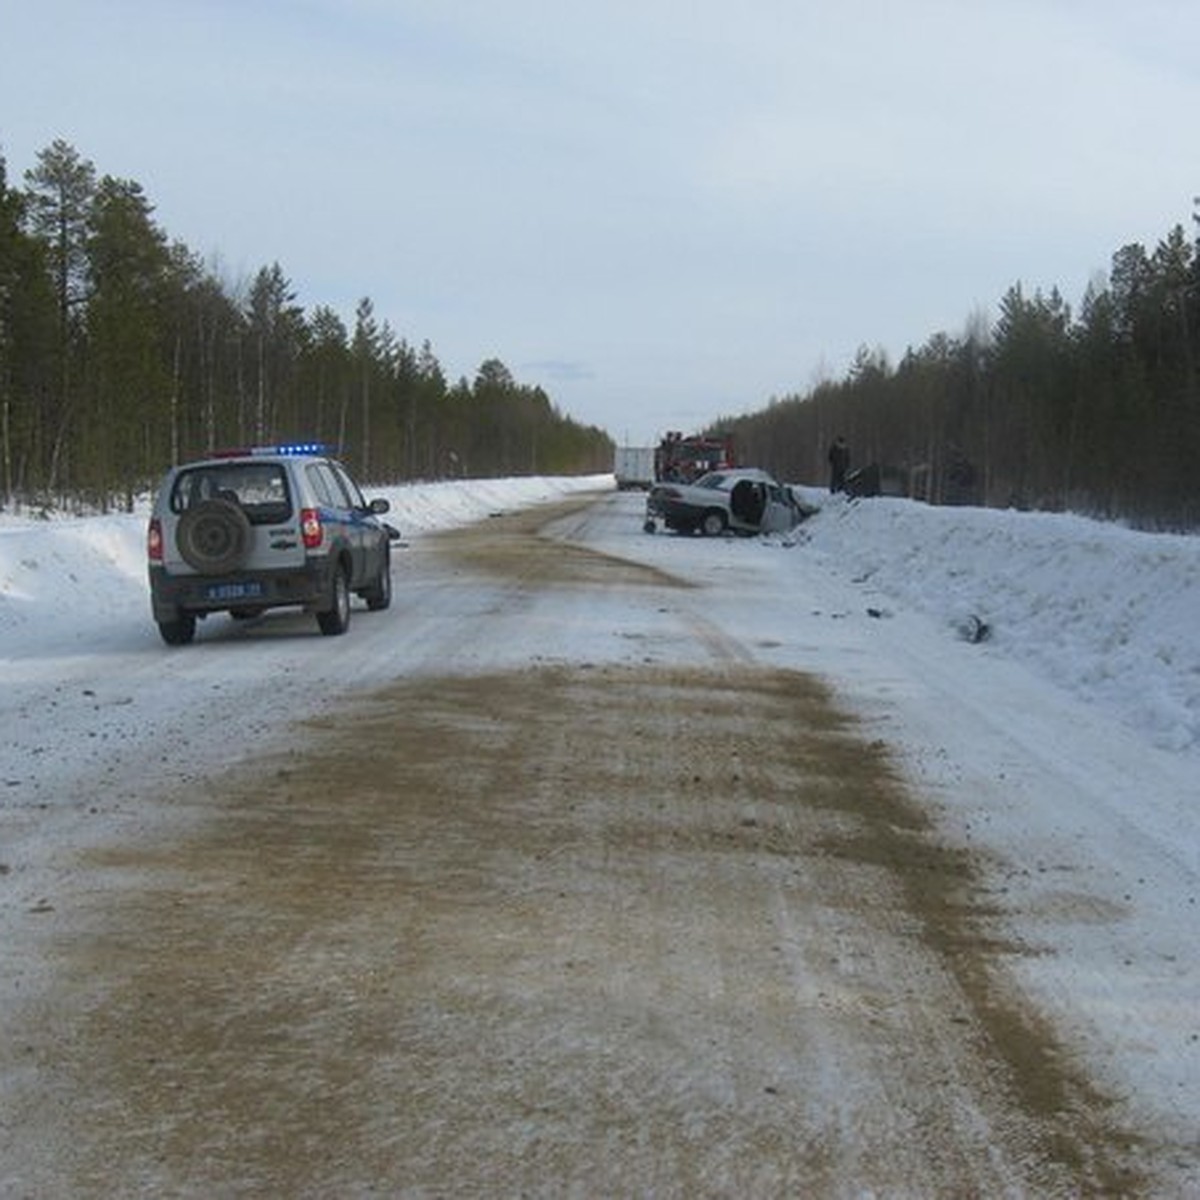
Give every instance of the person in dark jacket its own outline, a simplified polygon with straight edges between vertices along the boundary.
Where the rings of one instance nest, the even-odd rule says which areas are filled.
[[[830,470],[830,493],[844,492],[846,485],[846,477],[850,463],[850,452],[844,438],[839,434],[831,445],[828,454],[828,459]]]

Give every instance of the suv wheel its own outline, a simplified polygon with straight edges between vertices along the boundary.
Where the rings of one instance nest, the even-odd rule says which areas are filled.
[[[183,513],[179,520],[176,535],[178,550],[188,565],[201,574],[214,575],[235,571],[244,564],[251,544],[251,526],[246,514],[237,503],[221,499],[209,499]]]
[[[329,610],[317,613],[317,620],[321,633],[328,636],[340,635],[347,630],[350,620],[350,593],[348,576],[344,568],[339,567],[334,571],[331,589],[331,604]]]
[[[186,645],[192,642],[196,628],[196,617],[191,614],[180,614],[175,620],[157,622],[163,640],[167,645],[174,646]]]
[[[727,522],[724,514],[719,509],[706,511],[700,523],[700,530],[704,536],[718,536],[725,532]]]
[[[386,609],[390,606],[392,598],[392,589],[390,553],[386,547],[383,556],[383,561],[379,575],[376,580],[361,593],[370,611],[381,611]]]

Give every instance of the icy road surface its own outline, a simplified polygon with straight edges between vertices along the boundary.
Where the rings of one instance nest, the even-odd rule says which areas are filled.
[[[557,512],[498,517],[459,532],[417,538],[396,559],[396,602],[386,614],[357,609],[347,637],[323,639],[301,614],[205,623],[194,647],[168,652],[149,624],[136,549],[113,542],[111,589],[61,641],[6,638],[0,868],[6,953],[0,1049],[0,1193],[7,1195],[890,1195],[1190,1194],[1200,1187],[1196,1140],[1200,1103],[1195,944],[1194,760],[1148,748],[1144,739],[1005,657],[838,570],[804,533],[785,541],[648,537],[640,532],[640,497],[610,494]]]

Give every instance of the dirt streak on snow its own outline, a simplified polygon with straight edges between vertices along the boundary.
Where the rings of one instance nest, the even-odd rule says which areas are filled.
[[[435,586],[425,573],[426,531],[593,485],[595,481],[533,481],[440,487],[435,505],[424,487],[387,489],[410,549],[397,555],[398,603],[388,615],[359,611],[346,639],[316,638],[310,619],[284,613],[241,628],[207,622],[196,645],[180,656],[166,652],[150,622],[143,563],[144,515],[0,524],[0,716],[8,735],[0,755],[0,885],[8,966],[1,1006],[10,1017],[55,980],[50,947],[80,914],[79,852],[116,841],[134,847],[202,825],[216,767],[286,746],[299,716],[326,712],[325,697],[388,681],[549,667],[679,667],[697,662],[817,674],[890,750],[951,851],[969,852],[979,868],[981,927],[1001,945],[1027,947],[1007,964],[1012,983],[1048,1021],[1064,1053],[1116,1102],[1119,1118],[1163,1143],[1164,1195],[1184,1195],[1200,1181],[1195,1130],[1200,1127],[1200,968],[1193,950],[1199,884],[1200,624],[1194,620],[1198,554],[1195,540],[1140,534],[1075,518],[928,508],[902,501],[822,501],[823,511],[791,538],[708,540],[643,536],[638,496],[608,496],[592,519],[567,518],[559,531],[610,557],[640,562],[649,581],[665,572],[699,584],[631,617],[620,589],[560,588],[550,609],[533,602],[538,566],[524,583],[482,584],[476,575],[492,551],[486,546],[454,586]],[[993,637],[977,646],[963,641],[958,626],[971,613],[988,620]],[[88,877],[91,903],[122,887],[120,873]],[[833,1074],[819,1092],[838,1100]],[[25,1062],[4,1083],[28,1078]]]

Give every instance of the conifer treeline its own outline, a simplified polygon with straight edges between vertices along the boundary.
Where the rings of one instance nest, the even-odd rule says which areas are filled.
[[[352,329],[327,305],[304,311],[278,263],[261,269],[240,295],[185,246],[168,240],[139,184],[103,175],[62,140],[41,152],[22,189],[9,185],[5,160],[0,155],[0,501],[108,503],[151,485],[168,465],[222,446],[292,440],[330,441],[359,477],[376,483],[426,477],[589,473],[611,469],[612,443],[605,433],[562,416],[543,390],[519,384],[499,359],[483,361],[474,379],[449,385],[428,341],[415,348],[378,317],[369,298],[359,302]]]
[[[975,317],[958,338],[939,332],[893,367],[882,352],[862,348],[845,378],[774,402],[764,411],[719,423],[735,434],[743,460],[769,467],[785,479],[824,482],[827,446],[838,433],[848,438],[856,466],[882,465],[885,486],[937,502],[1072,510],[1158,528],[1200,529],[1200,252],[1178,224],[1153,250],[1131,243],[1115,253],[1108,279],[1090,284],[1075,317],[1057,289],[1029,294],[1017,283],[1002,298],[994,327]]]

